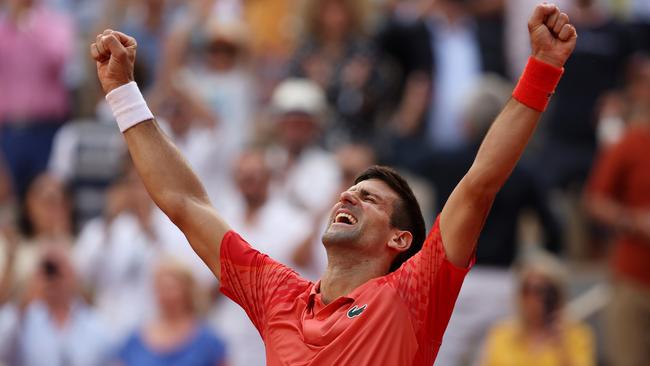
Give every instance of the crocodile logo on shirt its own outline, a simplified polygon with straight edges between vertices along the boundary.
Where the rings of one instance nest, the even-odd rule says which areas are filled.
[[[362,305],[364,306],[359,307],[356,305],[349,309],[349,310],[347,313],[347,317],[351,319],[355,317],[357,317],[367,308],[367,304]]]

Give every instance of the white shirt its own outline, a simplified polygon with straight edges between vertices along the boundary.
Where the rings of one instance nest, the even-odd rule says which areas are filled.
[[[253,126],[252,122],[254,107],[255,95],[250,75],[245,70],[237,69],[226,72],[216,72],[200,67],[182,70],[181,80],[194,93],[216,114],[219,120],[218,132],[227,137],[226,142],[235,149],[239,150],[248,142]]]
[[[142,323],[152,312],[155,302],[151,284],[151,276],[152,266],[159,252],[159,244],[151,240],[141,229],[137,219],[131,213],[122,213],[116,217],[107,230],[103,218],[93,219],[86,224],[80,234],[74,249],[75,264],[86,285],[94,289],[96,294],[96,307],[99,315],[106,325],[110,325],[111,334],[116,340],[128,334]]]
[[[480,77],[482,68],[478,40],[475,33],[475,25],[469,20],[459,20],[452,24],[441,18],[434,18],[429,23],[433,33],[432,44],[436,70],[433,78],[434,91],[432,95],[432,106],[429,127],[429,137],[435,148],[446,149],[453,149],[463,146],[466,142],[466,135],[462,117],[464,102],[467,96],[475,87]]]
[[[273,182],[271,195],[284,199],[296,206],[309,212],[312,218],[319,218],[331,208],[335,199],[339,193],[339,189],[341,178],[340,168],[332,155],[321,148],[314,147],[304,150],[297,161],[289,168],[284,177],[276,177]],[[271,152],[272,158],[280,171],[284,170],[287,158],[286,152],[281,149],[276,149]]]
[[[24,316],[23,325],[19,338],[19,354],[20,364],[24,366],[100,366],[106,363],[110,346],[109,338],[105,328],[95,313],[85,305],[77,301],[71,308],[68,321],[63,328],[59,328],[53,321],[46,306],[40,302],[34,302],[28,307]]]

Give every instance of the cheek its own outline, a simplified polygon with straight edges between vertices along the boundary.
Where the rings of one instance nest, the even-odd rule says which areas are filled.
[[[372,230],[372,233],[377,235],[382,236],[390,230],[390,219],[387,214],[383,211],[375,207],[366,210],[366,215],[365,219],[362,224],[366,227]]]

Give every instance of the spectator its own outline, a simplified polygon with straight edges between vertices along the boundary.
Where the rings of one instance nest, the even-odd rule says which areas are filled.
[[[309,239],[313,229],[311,218],[288,202],[285,197],[275,197],[270,195],[271,171],[267,163],[263,150],[248,150],[241,155],[234,164],[234,176],[238,190],[238,194],[231,204],[224,208],[223,216],[237,233],[244,236],[260,250],[279,262],[286,263],[308,278],[319,278],[318,270],[325,267],[325,263],[315,263],[316,259],[324,260],[324,255],[315,259],[313,255],[299,265],[293,261],[296,253],[305,241]],[[265,350],[257,331],[244,312],[237,304],[227,300],[218,304],[214,318],[214,324],[224,336],[228,346],[231,364],[237,366],[265,364]],[[286,229],[280,231],[276,229],[281,226]],[[289,221],[291,225],[285,225]]]
[[[647,265],[650,261],[650,162],[648,158],[650,151],[650,104],[632,106],[628,120],[629,126],[621,140],[602,152],[593,169],[589,182],[585,201],[588,212],[598,221],[615,233],[615,241],[611,256],[612,288],[611,302],[607,311],[606,331],[609,357],[612,366],[650,364],[650,350],[647,346],[650,339],[650,269]]]
[[[22,233],[25,239],[32,242],[59,241],[57,240],[69,241],[73,237],[74,225],[72,218],[72,213],[70,199],[67,189],[61,181],[50,175],[43,173],[35,178],[27,190],[22,221]]]
[[[283,197],[275,197],[270,194],[270,188],[272,173],[267,163],[264,150],[250,150],[245,152],[235,161],[234,176],[239,194],[236,201],[228,207],[223,214],[234,230],[243,235],[251,242],[258,245],[257,249],[267,254],[280,263],[286,263],[298,271],[315,278],[319,277],[321,273],[314,273],[313,268],[296,266],[292,259],[293,253],[299,244],[307,238],[312,229],[310,217],[294,206]],[[288,217],[292,224],[279,234],[276,228],[287,222]]]
[[[138,72],[140,80],[140,87],[144,90],[148,89],[156,79],[159,69],[160,61],[163,51],[163,45],[172,20],[173,13],[168,0],[141,0],[130,6],[123,25],[118,29],[139,39],[138,46]]]
[[[255,109],[256,98],[247,61],[247,27],[242,23],[235,21],[224,22],[213,15],[207,17],[203,14],[194,14],[170,34],[160,81],[163,93],[174,93],[168,88],[175,87],[187,94],[198,103],[206,106],[219,122],[215,127],[217,133],[224,137],[221,143],[226,158],[233,159],[249,140]]]
[[[421,10],[411,9],[421,1],[402,1],[397,4],[387,4],[385,19],[381,23],[377,37],[377,43],[383,57],[387,59],[386,64],[392,66],[392,72],[396,74],[391,80],[386,96],[386,101],[382,100],[382,109],[378,118],[390,118],[391,135],[396,132],[398,136],[409,137],[416,137],[421,130],[429,106],[432,75],[433,55],[432,55],[430,34]]]
[[[342,192],[350,187],[354,185],[354,181],[359,174],[369,167],[376,164],[377,162],[375,153],[369,145],[359,144],[348,144],[338,148],[335,153],[336,160],[341,170],[341,182],[339,186],[339,191]]]
[[[27,190],[23,212],[21,233],[16,229],[13,222],[3,222],[0,242],[0,303],[12,300],[23,302],[29,301],[30,294],[26,289],[31,275],[37,270],[42,251],[50,246],[59,245],[68,246],[73,237],[70,204],[63,185],[57,179],[43,173],[35,179]]]
[[[619,141],[624,133],[626,125],[625,120],[626,109],[631,105],[650,105],[650,57],[641,55],[632,58],[628,64],[626,75],[626,83],[623,89],[610,92],[601,97],[598,114],[597,136],[600,147],[605,147],[613,144]]]
[[[68,91],[64,83],[63,76],[65,65],[69,63],[73,47],[73,25],[68,17],[51,10],[39,0],[9,0],[7,14],[0,14],[0,52],[3,56],[0,62],[0,78],[2,85],[0,89],[0,145],[13,180],[14,190],[21,199],[25,193],[26,188],[34,177],[46,169],[53,138],[56,131],[65,120],[68,112]]]
[[[199,176],[205,182],[208,193],[213,201],[218,205],[232,193],[231,175],[227,173],[231,163],[243,142],[236,142],[232,135],[228,135],[221,124],[218,117],[201,99],[188,89],[172,86],[163,93],[159,94],[157,100],[151,105],[160,117],[161,126],[184,154]],[[239,133],[247,133],[243,131]]]
[[[334,195],[340,193],[337,191],[340,178],[340,171],[333,156],[317,145],[318,136],[324,126],[325,98],[321,88],[314,83],[305,79],[288,79],[278,86],[272,95],[271,108],[274,113],[278,144],[271,151],[271,165],[274,170],[273,195],[283,196],[291,203],[308,212],[313,218],[320,217],[321,213],[328,209]]]
[[[381,86],[377,66],[378,60],[372,45],[363,32],[365,17],[363,11],[364,1],[320,0],[310,0],[307,5],[306,22],[306,35],[297,49],[290,66],[290,77],[309,78],[325,90],[327,101],[334,111],[333,120],[325,132],[328,145],[354,140],[367,140],[374,132],[374,123],[377,100],[381,95]]]
[[[91,118],[74,119],[68,122],[57,131],[54,140],[48,168],[49,173],[63,182],[70,188],[74,215],[77,224],[80,228],[89,220],[102,214],[106,199],[106,191],[111,182],[121,173],[126,147],[122,137],[115,125],[107,105],[103,99],[97,100],[95,117]]]
[[[565,313],[564,306],[566,301],[565,274],[563,267],[550,256],[538,254],[533,258],[529,258],[522,266],[517,297],[518,307],[517,315],[513,319],[502,322],[492,328],[486,342],[485,353],[481,364],[486,366],[535,365],[561,366],[565,365],[580,366],[595,365],[594,337],[591,330],[584,324],[570,320]]]
[[[254,66],[256,83],[255,88],[260,100],[267,101],[270,97],[274,88],[286,75],[286,69],[287,63],[291,56],[300,33],[300,6],[305,0],[246,0],[241,2],[244,9],[244,19],[250,29],[250,40],[252,59]]]
[[[468,144],[462,123],[462,105],[465,95],[476,86],[482,71],[482,60],[476,22],[470,15],[464,1],[444,0],[434,3],[429,14],[428,25],[431,35],[431,44],[434,64],[433,79],[433,90],[429,120],[427,124],[427,134],[430,145],[434,150],[450,151],[465,148]]]
[[[28,305],[21,323],[19,333],[19,345],[17,349],[19,364],[26,366],[99,366],[106,363],[110,345],[105,328],[92,309],[87,306],[80,297],[76,275],[67,250],[62,246],[51,246],[46,249],[41,257],[31,285],[35,295],[35,300]]]
[[[251,29],[252,43],[253,51],[257,57],[274,59],[279,58],[286,60],[288,55],[293,49],[293,45],[295,41],[295,29],[286,29],[297,22],[297,15],[295,9],[295,3],[290,0],[247,0],[243,1],[246,23],[250,25]]]
[[[123,366],[164,366],[168,365],[181,366],[224,366],[226,357],[224,343],[212,333],[198,317],[198,306],[192,273],[177,262],[169,261],[162,261],[155,270],[154,285],[158,306],[158,313],[154,320],[148,323],[130,336],[118,351],[117,360]]]
[[[88,222],[81,231],[74,248],[75,262],[83,280],[83,284],[94,296],[94,302],[98,313],[110,328],[112,338],[118,340],[129,334],[149,316],[148,311],[154,304],[153,295],[150,290],[151,270],[152,263],[159,254],[161,248],[152,222],[154,206],[135,170],[129,169],[126,174],[109,188],[104,215]]]

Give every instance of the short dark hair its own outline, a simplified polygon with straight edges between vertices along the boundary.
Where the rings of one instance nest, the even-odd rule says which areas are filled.
[[[399,199],[394,204],[390,219],[391,226],[411,233],[413,237],[410,248],[396,256],[390,268],[390,273],[399,268],[404,262],[420,251],[424,242],[426,233],[424,220],[417,200],[406,180],[393,169],[385,166],[371,166],[363,172],[358,175],[354,182],[356,184],[365,180],[376,179],[383,181],[398,195]]]

